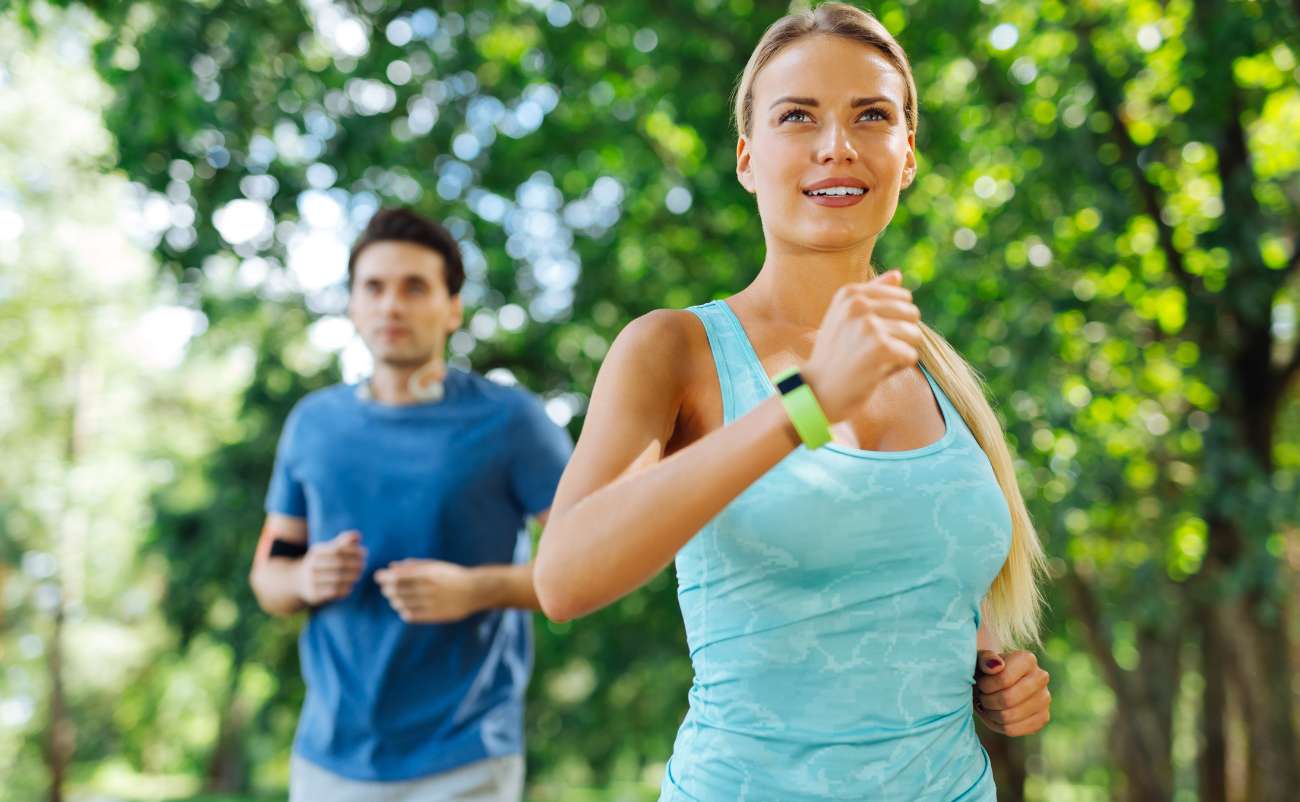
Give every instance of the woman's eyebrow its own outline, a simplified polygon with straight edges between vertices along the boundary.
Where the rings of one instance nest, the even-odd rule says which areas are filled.
[[[785,96],[778,99],[771,104],[769,108],[773,108],[784,103],[790,103],[798,105],[803,105],[815,107],[819,105],[818,101],[814,98],[806,97]]]
[[[814,107],[818,107],[819,103],[817,99],[810,97],[784,96],[772,102],[769,109],[785,103]],[[886,103],[897,106],[891,98],[877,95],[878,96],[862,97],[853,99],[850,105],[851,108],[857,108],[878,103]]]

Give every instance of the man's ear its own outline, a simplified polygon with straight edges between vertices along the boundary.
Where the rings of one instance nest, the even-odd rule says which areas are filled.
[[[356,316],[357,307],[354,298],[356,293],[355,284],[351,284],[348,288],[348,298],[346,304],[346,309],[345,313],[348,319],[353,325],[359,333],[360,329]]]
[[[458,293],[450,300],[450,312],[448,322],[448,335],[457,330],[463,325],[464,320],[463,305],[460,293]]]
[[[738,138],[736,158],[737,157],[736,173],[739,183],[751,194],[756,194],[755,182],[752,170],[750,148],[747,136],[742,135]]]
[[[901,180],[900,189],[907,189],[915,181],[917,170],[917,164],[915,156],[915,137],[914,132],[909,132],[908,137],[908,149],[905,158]]]

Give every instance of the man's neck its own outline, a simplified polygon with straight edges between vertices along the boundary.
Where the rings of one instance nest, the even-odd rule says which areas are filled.
[[[381,404],[398,406],[418,404],[421,400],[411,393],[409,385],[411,377],[423,366],[394,365],[378,361],[369,380],[370,395],[373,400]]]

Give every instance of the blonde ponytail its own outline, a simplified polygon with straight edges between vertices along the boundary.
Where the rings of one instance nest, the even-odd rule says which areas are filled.
[[[1037,580],[1044,573],[1046,564],[1041,544],[1029,515],[1016,479],[1014,465],[1002,428],[987,399],[982,381],[970,366],[945,339],[922,323],[923,337],[921,361],[952,402],[990,461],[999,485],[1006,499],[1012,522],[1012,541],[1008,557],[985,598],[983,607],[986,624],[1002,646],[1037,644],[1039,639],[1039,623],[1042,599]]]

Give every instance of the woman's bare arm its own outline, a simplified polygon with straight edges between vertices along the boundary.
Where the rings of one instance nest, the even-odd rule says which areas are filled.
[[[643,585],[669,563],[684,544],[731,501],[800,443],[778,398],[768,399],[737,422],[711,433],[669,457],[664,458],[691,375],[691,326],[699,326],[690,313],[662,310],[637,319],[620,334],[600,370],[579,443],[561,481],[536,557],[535,578],[541,608],[552,619],[565,620],[592,612]]]
[[[669,457],[664,457],[698,364],[706,361],[707,347],[699,338],[700,325],[689,312],[661,310],[636,320],[621,333],[602,366],[579,443],[561,481],[539,548],[534,577],[542,610],[553,619],[564,620],[596,610],[647,582],[716,514],[801,443],[779,398],[768,398],[738,420],[704,436]],[[919,313],[895,270],[868,282],[840,288],[820,326],[811,356],[801,370],[831,423],[842,420],[865,403],[876,387],[891,374],[918,361],[920,340]]]

